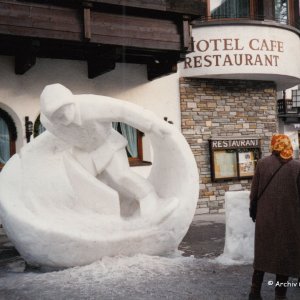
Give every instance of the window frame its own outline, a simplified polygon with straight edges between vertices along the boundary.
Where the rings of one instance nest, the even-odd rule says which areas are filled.
[[[132,167],[139,166],[143,166],[152,165],[152,163],[148,161],[144,161],[143,156],[143,141],[144,133],[136,129],[137,133],[137,157],[130,157],[128,156],[129,165]],[[117,130],[121,135],[122,133]],[[118,123],[120,123],[119,121]]]
[[[292,105],[293,109],[294,107],[298,109],[299,107],[300,109],[300,89],[294,89],[290,92],[292,92]]]
[[[259,8],[260,0],[249,0],[249,16],[247,17],[231,18],[212,18],[210,9],[211,5],[210,4],[211,0],[207,0],[206,3],[207,13],[206,11],[207,19],[208,21],[229,20],[227,21],[236,20],[242,20],[247,19],[263,21],[264,20],[269,19],[270,16],[266,16],[265,11],[269,10],[272,11],[273,16],[270,18],[272,19],[278,23],[284,25],[296,26],[297,13],[295,9],[296,8],[295,1],[297,0],[287,0],[287,6],[288,4],[287,12],[288,14],[287,19],[287,23],[281,23],[276,20],[275,15],[275,1],[273,0],[269,1],[269,6],[273,5],[271,6],[273,7],[263,7],[262,12],[262,14],[259,13]]]
[[[244,19],[248,19],[254,17],[254,10],[256,6],[255,7],[256,0],[249,0],[249,15],[248,17],[244,17],[232,18],[233,17],[227,18],[226,17],[220,18],[212,18],[211,13],[210,6],[211,8],[211,0],[207,0],[207,18],[209,21],[226,20],[231,20]]]
[[[290,11],[291,13],[290,9],[291,3],[289,3],[294,1],[292,1],[286,0],[287,5],[286,14],[287,12],[286,21],[280,19],[276,14],[276,8],[275,3],[276,5],[276,0],[272,0],[274,1],[273,7],[274,5],[274,17],[275,21],[281,24],[288,25],[290,22]],[[281,13],[280,11],[279,13]]]
[[[16,146],[17,132],[15,124],[12,118],[9,114],[8,112],[1,108],[0,109],[0,118],[2,118],[6,124],[8,129],[9,135],[9,141],[10,153],[10,157],[12,157],[16,152]],[[0,172],[2,169],[6,165],[0,162]]]
[[[210,166],[211,178],[211,182],[223,182],[235,180],[253,179],[254,174],[242,174],[244,170],[242,170],[244,162],[240,161],[240,154],[244,153],[253,152],[253,160],[250,161],[254,163],[254,169],[256,168],[257,162],[261,157],[261,140],[258,138],[245,137],[245,138],[228,139],[224,138],[225,139],[209,139]],[[222,176],[218,175],[217,168],[219,166],[216,159],[216,154],[223,153],[231,153],[234,158],[235,166],[236,167],[231,169],[236,171],[235,174],[230,175],[226,176]],[[220,146],[216,147],[212,144],[219,141],[222,142],[236,141],[239,140],[256,140],[258,145],[254,146]]]

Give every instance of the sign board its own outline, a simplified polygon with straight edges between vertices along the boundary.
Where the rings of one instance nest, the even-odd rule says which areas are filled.
[[[239,138],[237,139],[213,139],[209,140],[210,155],[211,161],[211,175],[213,181],[226,180],[239,179],[250,178],[254,175],[255,169],[256,164],[261,155],[260,144],[260,139],[254,138]]]
[[[298,51],[300,48],[300,40],[298,35],[293,31],[281,28],[277,28],[270,26],[248,25],[221,25],[217,26],[202,26],[193,29],[194,52],[186,56],[185,61],[179,65],[180,72],[180,76],[185,77],[198,77],[235,79],[264,80],[275,81],[280,89],[291,87],[299,83],[300,79],[300,57]]]
[[[255,147],[259,147],[260,140],[258,139],[233,139],[231,140],[211,140],[211,147],[214,149],[219,149],[230,148],[228,149],[235,148],[240,148]]]

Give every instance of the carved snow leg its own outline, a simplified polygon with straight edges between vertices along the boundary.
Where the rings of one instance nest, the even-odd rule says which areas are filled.
[[[140,211],[141,217],[148,219],[152,222],[155,223],[159,223],[165,220],[174,210],[178,205],[179,203],[178,199],[174,197],[168,198],[159,198],[155,192],[152,192],[146,196],[139,201],[140,205]]]
[[[138,199],[140,206],[140,213],[142,217],[145,217],[150,216],[156,213],[158,209],[158,198],[157,194],[153,191],[152,191],[144,197],[140,199]]]
[[[65,152],[63,156],[63,160],[68,178],[76,196],[77,200],[81,203],[85,203],[86,207],[100,214],[107,215],[113,215],[120,218],[120,210],[119,197],[117,192],[106,185],[100,181],[92,175],[77,161],[74,158],[69,152]]]

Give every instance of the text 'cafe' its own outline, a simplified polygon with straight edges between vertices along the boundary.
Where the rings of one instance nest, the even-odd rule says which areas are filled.
[[[204,53],[204,55],[197,55],[185,59],[184,69],[191,68],[219,66],[238,66],[242,65],[257,66],[277,66],[280,57],[278,54],[284,52],[284,43],[281,41],[262,39],[262,40],[255,38],[243,43],[239,38],[227,38],[223,39],[198,40],[194,42],[194,48],[200,53]],[[209,54],[205,55],[207,51],[211,52],[230,51],[231,53],[223,55],[224,54]],[[247,53],[247,50],[255,51],[257,53]],[[261,54],[262,51],[266,51],[268,54]]]

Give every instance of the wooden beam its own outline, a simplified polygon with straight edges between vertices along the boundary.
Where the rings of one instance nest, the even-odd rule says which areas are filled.
[[[8,35],[37,38],[46,38],[77,41],[82,41],[83,30],[82,25],[82,17],[80,17],[79,10],[75,9],[61,7],[51,6],[51,9],[46,5],[14,1],[6,1],[0,0],[0,33]]]
[[[113,70],[115,69],[116,61],[116,48],[110,47],[99,47],[98,49],[94,49],[89,51],[87,56],[88,74],[88,78],[92,79],[103,74]]]
[[[22,53],[20,53],[15,56],[15,74],[20,75],[22,75],[28,71],[31,67],[35,65],[36,61],[36,57],[31,55],[27,53],[28,54]]]
[[[38,51],[38,44],[33,45],[35,43],[31,41],[26,41],[24,42],[19,44],[17,50],[16,48],[15,57],[15,74],[20,75],[22,75],[28,71],[31,67],[35,65],[36,61],[36,55]]]
[[[152,62],[147,64],[147,70],[148,80],[152,80],[169,74],[176,73],[177,71],[177,62],[171,61],[164,61],[160,62],[155,60],[155,61]]]
[[[294,0],[294,20],[295,24],[294,26],[296,26],[299,30],[300,28],[300,4],[298,0]]]
[[[275,11],[274,0],[263,0],[264,14],[264,19],[267,20],[274,20],[275,18]]]
[[[93,11],[92,20],[92,34],[91,43],[109,44],[113,44],[121,46],[146,48],[155,49],[166,49],[181,50],[182,44],[182,39],[181,34],[182,30],[178,31],[178,22],[166,19],[148,18],[124,15],[122,16],[95,11]]]
[[[288,3],[288,18],[289,24],[287,25],[295,26],[297,18],[296,19],[297,13],[299,16],[299,1],[289,0]],[[298,11],[297,9],[298,7]]]
[[[103,12],[95,9],[90,9],[90,15],[87,7],[76,9],[51,6],[51,9],[47,6],[28,4],[21,2],[13,2],[7,3],[0,0],[0,34],[15,36],[60,40],[78,42],[82,42],[85,36],[90,43],[124,46],[129,47],[182,51],[182,34],[178,32],[178,22],[177,24],[166,16],[152,18],[132,15],[123,15]],[[83,8],[85,8],[85,25],[83,21]]]
[[[28,1],[6,0],[0,0],[0,41],[8,39],[13,47],[0,43],[0,53],[15,56],[15,74],[23,74],[31,68],[36,62],[36,56],[42,57],[65,58],[87,60],[89,78],[93,78],[114,69],[116,61],[121,62],[129,60],[137,63],[141,62],[148,65],[148,78],[153,79],[174,72],[177,63],[186,52],[190,51],[192,46],[190,28],[191,15],[178,13],[178,10],[184,9],[183,1],[186,5],[196,5],[198,0],[172,1],[166,0],[142,1],[132,0],[110,0],[104,1],[84,0],[74,0],[77,4],[67,5],[68,0],[47,0],[43,1],[33,0]],[[38,50],[34,46],[23,42],[31,40],[41,41]],[[157,13],[153,7],[159,7],[163,12]],[[154,63],[153,57],[160,57],[158,63]],[[124,4],[127,14],[123,14],[121,9]],[[116,53],[115,48],[121,49],[122,55]],[[171,8],[172,13],[165,8]],[[130,10],[129,7],[138,7]],[[109,48],[107,52],[103,47]]]
[[[168,12],[182,14],[186,14],[195,16],[199,16],[204,13],[205,5],[206,0],[150,0],[152,1],[146,0],[89,0],[90,2],[110,5],[123,6],[140,9],[144,11],[156,10],[157,11]]]
[[[187,14],[197,16],[195,17],[205,16],[207,7],[206,4],[207,0],[166,0],[166,10],[169,11],[178,13],[183,14]]]
[[[80,7],[84,3],[89,3],[89,4],[103,7],[104,6],[111,8],[118,7],[125,7],[131,9],[136,9],[144,13],[149,13],[152,11],[164,12],[178,14],[187,14],[192,16],[197,17],[202,14],[204,8],[206,3],[206,0],[145,0],[31,0],[27,2],[34,3],[38,3],[44,5],[55,5],[63,7]],[[19,0],[19,2],[26,2],[26,0]],[[4,1],[11,1],[9,0],[1,0]],[[10,0],[15,1],[17,0]]]
[[[251,2],[250,0],[250,17],[252,20],[256,19],[257,13],[256,14],[256,9],[257,5],[256,0],[252,0]]]
[[[192,38],[191,33],[190,22],[188,18],[189,17],[183,17],[182,26],[182,32],[183,38],[182,36],[183,44],[183,50],[186,51],[193,51],[192,46],[193,48]]]
[[[82,2],[83,10],[83,23],[84,29],[83,27],[84,36],[84,40],[86,41],[90,41],[91,37],[91,10],[93,7],[92,3],[87,1],[83,1],[85,2]]]
[[[106,58],[102,58],[98,57],[100,58],[88,59],[88,78],[92,79],[103,74],[113,70],[115,69],[115,61],[112,59]]]
[[[83,11],[84,21],[83,19],[84,27],[84,38],[87,42],[88,41],[91,39],[91,13],[90,8],[84,8]]]

